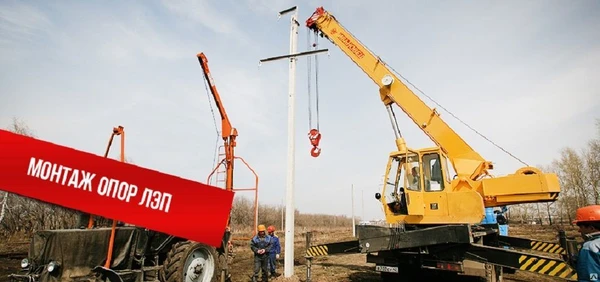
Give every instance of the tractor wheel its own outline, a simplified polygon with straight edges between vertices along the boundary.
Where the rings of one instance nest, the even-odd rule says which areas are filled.
[[[221,262],[218,254],[215,248],[199,243],[188,241],[185,241],[174,244],[163,264],[162,273],[162,278],[167,282],[190,282],[194,281],[201,282],[209,282],[218,281],[221,274]]]

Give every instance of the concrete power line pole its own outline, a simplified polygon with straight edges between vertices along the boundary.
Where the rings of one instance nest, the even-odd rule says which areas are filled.
[[[289,59],[289,65],[288,114],[288,165],[287,172],[285,225],[284,258],[284,277],[289,278],[294,274],[294,228],[295,222],[294,217],[295,213],[294,200],[294,187],[295,143],[295,90],[296,84],[295,80],[296,72],[296,62],[299,57],[316,54],[324,52],[328,52],[328,49],[317,50],[297,53],[297,42],[299,21],[297,21],[298,13],[297,5],[288,9],[282,11],[278,13],[279,19],[283,14],[293,13],[291,17],[290,44],[289,54],[260,60],[259,65],[264,62],[273,61],[283,59]]]
[[[364,208],[364,190],[361,190],[361,197],[362,213],[362,221],[365,221]]]
[[[351,194],[352,212],[352,231],[353,237],[356,237],[356,226],[355,222],[354,205],[354,187],[352,183],[351,187],[351,191],[352,195]]]

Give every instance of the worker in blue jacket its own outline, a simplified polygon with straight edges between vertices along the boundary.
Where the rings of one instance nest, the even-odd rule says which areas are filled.
[[[583,244],[581,249],[576,257],[576,266],[578,281],[582,282],[595,281],[600,281],[600,205],[593,205],[584,207],[578,209],[576,213],[576,219],[574,222],[579,228],[579,232],[580,232],[585,241]]]
[[[269,254],[269,269],[271,276],[275,277],[277,275],[276,271],[277,259],[279,259],[280,254],[281,250],[280,241],[278,237],[274,234],[276,228],[272,225],[267,228],[268,235],[271,236],[272,244],[271,252]]]
[[[254,274],[252,278],[252,282],[257,282],[259,272],[262,272],[262,282],[268,282],[268,265],[269,255],[271,251],[272,247],[272,237],[266,234],[266,229],[264,225],[259,225],[257,229],[257,234],[251,239],[250,246],[252,251],[254,255]]]

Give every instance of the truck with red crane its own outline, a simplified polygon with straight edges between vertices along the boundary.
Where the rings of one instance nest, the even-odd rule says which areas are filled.
[[[236,238],[231,236],[230,224],[231,216],[224,232],[221,246],[217,248],[204,244],[135,226],[128,226],[113,220],[112,227],[98,227],[94,215],[80,214],[78,228],[61,230],[43,230],[35,232],[31,241],[28,257],[22,260],[20,272],[9,275],[10,281],[108,281],[113,282],[138,281],[183,282],[187,281],[220,282],[230,281],[231,277],[228,266],[231,262],[233,240],[249,240],[250,238]],[[223,105],[208,66],[208,60],[202,52],[197,57],[202,68],[205,80],[210,86],[210,91],[221,116],[221,137],[224,143],[221,147],[226,151],[218,156],[224,156],[208,176],[207,185],[211,182],[212,174],[224,175],[224,179],[217,179],[217,185],[222,182],[228,191],[254,191],[254,230],[257,224],[258,176],[244,159],[235,155],[236,138],[238,134],[237,129],[232,126]],[[254,174],[255,180],[253,188],[233,188],[234,160],[241,160]],[[120,160],[125,162],[125,131],[121,125],[113,129],[104,157],[108,156],[114,136],[121,136]]]

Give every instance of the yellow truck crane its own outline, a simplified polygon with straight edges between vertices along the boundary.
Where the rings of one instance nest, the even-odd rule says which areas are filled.
[[[519,204],[549,202],[556,200],[560,192],[558,177],[554,174],[545,173],[534,167],[522,167],[513,174],[499,177],[491,177],[492,163],[486,160],[441,119],[438,112],[428,106],[399,79],[399,75],[342,26],[332,14],[320,6],[306,22],[307,27],[342,50],[379,88],[379,95],[389,114],[395,134],[397,150],[390,153],[385,175],[386,182],[381,193],[376,193],[375,197],[383,206],[388,226],[358,225],[356,232],[358,240],[313,246],[307,249],[308,257],[347,253],[367,253],[367,261],[375,264],[385,282],[413,273],[424,273],[423,269],[445,270],[447,275],[465,273],[468,262],[475,262],[489,281],[501,281],[503,271],[522,270],[570,279],[576,279],[576,273],[567,261],[577,246],[561,232],[561,244],[536,241],[499,235],[497,224],[489,225],[481,224],[486,208]],[[392,106],[398,106],[438,147],[415,149],[408,147],[400,132]],[[560,258],[518,252],[514,248],[536,249],[564,256]],[[449,164],[457,174],[449,175]],[[536,248],[543,243],[545,248]]]

